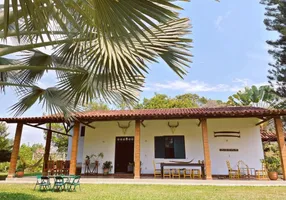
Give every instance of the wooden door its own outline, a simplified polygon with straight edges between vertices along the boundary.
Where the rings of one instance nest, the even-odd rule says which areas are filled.
[[[134,137],[116,137],[115,157],[115,173],[127,173],[128,171],[128,164],[134,162]]]

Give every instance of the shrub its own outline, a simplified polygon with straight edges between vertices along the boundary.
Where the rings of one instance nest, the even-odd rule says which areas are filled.
[[[0,172],[8,172],[8,171],[10,164],[9,162],[0,162]]]

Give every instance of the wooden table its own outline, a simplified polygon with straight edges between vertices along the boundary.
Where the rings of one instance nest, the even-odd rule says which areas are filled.
[[[178,162],[175,162],[171,163],[160,163],[161,169],[161,175],[163,179],[164,168],[165,166],[169,166],[184,167],[201,167],[202,176],[204,179],[205,175],[205,171],[204,168],[205,168],[203,163],[187,163],[181,162],[183,163]]]

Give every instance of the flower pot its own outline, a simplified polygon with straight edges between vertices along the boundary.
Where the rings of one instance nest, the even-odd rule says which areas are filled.
[[[103,169],[103,173],[104,175],[108,175],[110,170],[107,168],[105,169]]]
[[[128,165],[127,170],[130,174],[131,173],[133,172],[133,165]]]
[[[278,173],[276,172],[268,172],[269,179],[272,180],[277,180],[278,178]]]
[[[88,159],[86,161],[85,159],[85,164],[87,167],[90,163],[90,160]]]
[[[20,171],[16,172],[17,177],[20,178],[24,176],[24,171]]]

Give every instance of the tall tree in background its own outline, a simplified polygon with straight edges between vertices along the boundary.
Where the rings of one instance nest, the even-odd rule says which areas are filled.
[[[265,14],[266,18],[264,22],[268,31],[273,31],[279,34],[277,40],[268,40],[267,42],[272,48],[267,52],[273,56],[274,62],[269,64],[272,68],[269,72],[270,73],[268,77],[272,86],[277,94],[284,99],[282,105],[286,106],[285,102],[286,94],[286,0],[261,0],[261,3],[267,7],[265,7],[266,11]]]
[[[2,44],[0,44],[0,92],[4,91],[5,87],[12,87],[19,97],[17,103],[10,108],[19,116],[36,103],[42,103],[49,113],[55,113],[62,112],[67,115],[95,99],[102,100],[109,103],[116,103],[124,100],[127,104],[137,100],[136,95],[142,86],[145,77],[149,70],[147,63],[156,62],[161,59],[180,77],[184,76],[190,63],[190,45],[192,40],[186,37],[190,32],[189,18],[180,18],[179,11],[183,9],[173,0],[71,0],[62,1],[56,0],[5,0],[0,9],[0,37]],[[46,88],[40,87],[39,83],[45,73],[55,71],[57,82],[54,86]],[[46,53],[41,51],[40,47],[49,47],[53,47],[52,53]],[[21,59],[6,59],[10,54],[21,54]],[[8,41],[15,41],[15,44],[5,43]]]
[[[163,94],[154,93],[156,94],[151,98],[150,99],[144,98],[142,103],[138,104],[135,108],[140,109],[150,109],[171,108],[188,108],[205,107],[208,105],[212,107],[214,107],[218,106],[223,103],[220,101],[213,100],[207,99],[204,97],[200,97],[199,95],[190,93],[175,96],[173,98]]]
[[[6,162],[10,161],[10,157],[13,143],[12,139],[9,139],[8,136],[9,136],[8,127],[6,123],[4,122],[0,122],[0,162]]]
[[[275,107],[277,104],[279,99],[278,96],[274,94],[272,89],[268,86],[260,86],[258,89],[255,85],[251,87],[246,87],[242,90],[239,91],[235,94],[229,97],[228,100],[227,104],[229,105],[236,106],[245,106],[264,107],[264,108]]]

